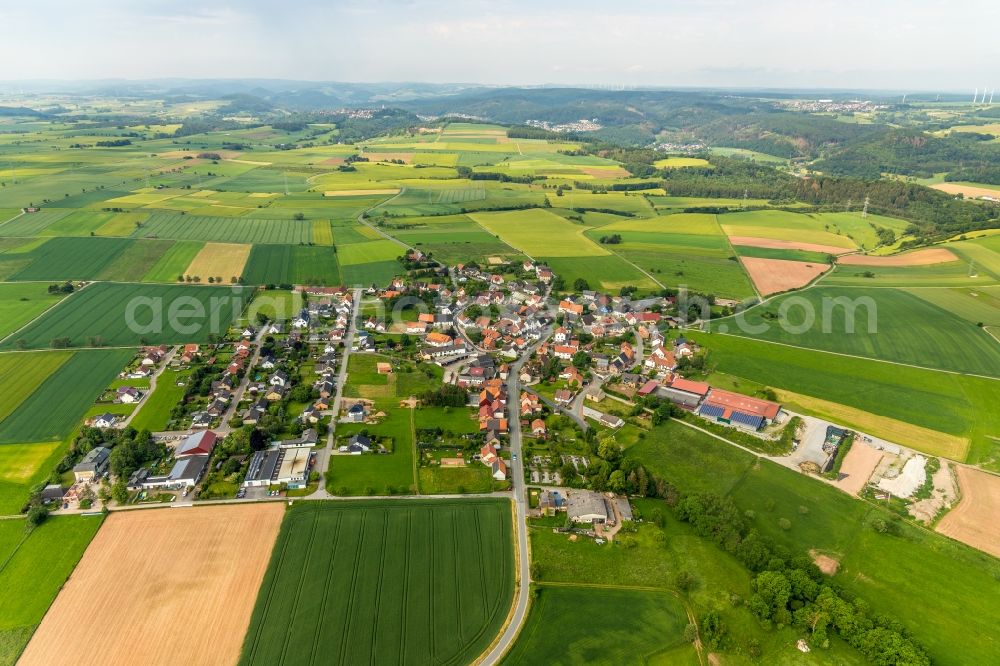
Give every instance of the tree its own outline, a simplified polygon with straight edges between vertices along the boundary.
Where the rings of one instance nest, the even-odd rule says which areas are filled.
[[[584,351],[577,351],[572,357],[572,365],[581,371],[585,370],[588,366],[590,362],[590,356]]]
[[[126,503],[128,499],[128,492],[125,479],[120,476],[114,483],[111,488],[111,497],[117,504],[122,505]]]
[[[611,473],[608,479],[608,487],[612,492],[620,494],[624,492],[626,488],[625,474],[620,468]]]
[[[574,291],[579,292],[585,291],[589,291],[590,287],[588,281],[583,278],[578,278],[574,280],[573,287]]]
[[[36,504],[31,507],[28,512],[26,518],[26,530],[30,531],[45,521],[48,516],[48,510],[44,505]]]

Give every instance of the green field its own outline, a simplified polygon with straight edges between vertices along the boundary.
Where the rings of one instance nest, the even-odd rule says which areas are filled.
[[[309,664],[318,658],[339,663],[466,664],[474,660],[500,631],[513,596],[514,576],[510,505],[505,501],[488,500],[442,501],[427,502],[407,501],[375,502],[303,502],[288,509],[256,605],[239,663],[244,664]]]
[[[48,293],[48,283],[0,283],[0,338],[5,337],[36,317],[60,301],[66,296],[62,293],[52,294]]]
[[[0,395],[0,422],[14,412],[21,403],[51,375],[70,359],[72,352],[62,351],[50,352],[12,353],[0,354],[0,384],[9,388]]]
[[[776,259],[792,261],[798,261],[821,264],[828,263],[829,255],[813,251],[793,249],[777,249],[735,245],[734,249],[739,256],[744,257],[752,257],[770,259]]]
[[[586,227],[578,226],[551,212],[543,209],[533,209],[520,211],[480,213],[469,214],[469,217],[507,244],[530,256],[557,257],[596,257],[610,254],[607,250],[583,236]]]
[[[160,213],[155,213],[139,228],[135,230],[133,236],[139,238],[164,238],[180,240],[189,240],[243,243],[261,243],[290,244],[307,243],[312,240],[312,222],[308,220],[282,219],[254,219],[238,217],[214,217]]]
[[[920,437],[905,437],[888,423],[880,425],[877,420],[860,423],[850,420],[840,422],[877,436],[930,453],[1000,469],[1000,444],[993,439],[1000,428],[1000,412],[992,406],[1000,403],[1000,382],[990,379],[885,363],[867,359],[841,356],[727,335],[692,333],[688,335],[709,349],[711,362],[721,371],[742,379],[843,405],[872,414],[891,418],[969,441],[971,448],[949,444],[939,448],[937,443]],[[810,413],[810,405],[801,405]]]
[[[133,241],[120,238],[98,238],[51,238],[42,244],[18,256],[17,261],[30,261],[8,278],[17,281],[66,280],[89,280],[96,279],[122,258]],[[8,253],[0,256],[1,265],[12,256]]]
[[[2,346],[6,349],[22,346],[28,348],[45,348],[58,338],[69,338],[71,346],[92,346],[99,340],[99,346],[114,346],[168,343],[205,342],[209,334],[225,334],[228,327],[239,315],[251,291],[244,287],[95,283],[75,294],[6,340]]]
[[[0,615],[0,664],[14,664],[30,637],[99,528],[103,519],[98,516],[69,516],[49,519],[25,538],[25,523],[21,520],[0,520],[0,608],[5,609]]]
[[[858,244],[836,226],[832,219],[822,217],[823,214],[805,214],[775,210],[760,210],[756,211],[734,212],[721,216],[719,220],[725,232],[731,236],[747,236],[818,244],[841,248],[846,251],[855,249]],[[846,226],[846,221],[836,218]]]
[[[64,442],[12,443],[0,445],[0,516],[18,515],[29,498],[31,488],[48,478],[51,470],[64,452]]]
[[[37,388],[21,401],[14,412],[0,422],[0,444],[9,443],[40,442],[62,440],[73,430],[89,407],[122,369],[135,352],[131,349],[79,350],[45,378]]]
[[[189,373],[166,369],[158,379],[156,387],[138,407],[138,412],[132,420],[129,425],[137,430],[149,430],[153,432],[166,430],[172,410],[182,401],[187,385],[178,385],[178,382],[186,382]]]
[[[657,657],[670,651],[672,657],[686,654],[686,661],[674,661],[670,663],[698,664],[698,659],[694,649],[682,636],[687,619],[681,603],[669,593],[623,589],[603,589],[579,587],[546,586],[541,585],[530,614],[514,647],[503,662],[516,665],[597,664],[615,665],[659,663]],[[597,622],[581,621],[581,618],[600,618]],[[684,646],[686,650],[671,651]]]
[[[366,287],[374,283],[380,286],[385,286],[395,277],[406,272],[403,266],[395,260],[388,260],[369,263],[347,265],[341,264],[342,284],[350,286],[362,286]]]
[[[399,256],[406,253],[406,249],[401,245],[389,240],[372,240],[367,242],[353,243],[338,247],[337,255],[341,264],[345,266],[352,266],[363,264],[376,263],[395,260]]]
[[[251,252],[244,274],[245,281],[250,284],[292,284],[337,285],[342,282],[338,264],[338,255],[328,246],[255,245]]]
[[[194,241],[176,241],[150,266],[141,280],[151,282],[163,282],[168,283],[177,282],[179,277],[183,276],[191,262],[203,247],[202,243]]]
[[[790,345],[946,370],[1000,377],[1000,344],[971,321],[956,318],[954,314],[912,293],[894,289],[841,288],[820,286],[792,295],[779,297],[742,315],[745,326],[731,319],[713,323],[713,330],[721,330]]]
[[[701,213],[677,213],[645,219],[629,219],[615,221],[585,232],[589,238],[597,243],[603,237],[620,236],[622,242],[604,246],[646,271],[664,285],[674,287],[685,287],[693,291],[730,298],[743,298],[754,294],[751,284],[714,215]]]

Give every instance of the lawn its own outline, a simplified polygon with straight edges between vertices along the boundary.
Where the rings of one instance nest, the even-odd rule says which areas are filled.
[[[166,429],[173,409],[182,399],[186,389],[186,385],[178,385],[178,382],[186,382],[189,372],[177,371],[168,368],[162,372],[158,378],[156,387],[139,406],[139,410],[129,425],[137,430],[161,431]]]
[[[239,664],[309,664],[318,658],[339,663],[464,664],[474,661],[501,629],[514,593],[514,572],[510,505],[508,501],[480,500],[397,501],[303,502],[291,507],[286,515],[259,595]]]
[[[847,422],[843,425],[858,427],[871,434],[929,453],[988,466],[992,469],[1000,466],[1000,446],[992,438],[1000,429],[1000,412],[993,406],[1000,403],[1000,383],[995,380],[885,363],[862,358],[846,357],[732,336],[691,332],[690,336],[710,350],[710,363],[720,371],[769,386],[828,401],[955,436],[944,449],[921,439],[902,439],[889,423],[881,428]]]
[[[0,422],[0,444],[63,440],[77,426],[82,416],[121,370],[133,355],[132,349],[80,350],[75,353],[23,400],[14,412]]]
[[[489,232],[499,236],[502,241],[530,256],[559,257],[595,257],[608,255],[609,251],[585,237],[583,233],[587,227],[575,224],[549,211],[542,209],[533,209],[505,212],[472,213],[468,216],[482,226]]]
[[[6,609],[0,616],[0,664],[13,664],[62,586],[76,565],[103,521],[99,516],[77,517],[52,517],[24,539],[25,522],[21,520],[0,520],[0,608]]]
[[[821,286],[798,293],[777,298],[744,314],[741,321],[728,319],[713,323],[713,330],[727,330],[732,333],[786,344],[946,370],[1000,377],[1000,345],[973,322],[955,317],[953,313],[915,295],[901,290],[830,287]]]
[[[18,332],[15,339],[7,339],[1,346],[8,349],[18,346],[29,348],[49,347],[54,339],[69,338],[71,346],[129,345],[198,342],[206,342],[211,333],[222,335],[241,312],[245,301],[252,294],[246,287],[96,283],[76,293]]]
[[[531,665],[580,664],[648,664],[660,653],[685,645],[688,649],[677,652],[688,657],[687,663],[698,663],[695,649],[682,638],[687,619],[683,606],[673,595],[663,592],[540,585],[527,620],[515,645],[502,663]],[[601,618],[598,622],[582,622],[580,618]]]
[[[48,289],[50,283],[0,283],[0,338],[5,337],[36,317],[66,297],[64,293],[49,294]]]
[[[493,480],[488,467],[477,462],[473,462],[465,468],[449,468],[425,466],[419,468],[418,473],[419,488],[421,493],[429,495],[437,494],[490,493],[493,489]]]

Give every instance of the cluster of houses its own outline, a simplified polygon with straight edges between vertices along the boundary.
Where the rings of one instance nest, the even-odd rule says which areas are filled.
[[[307,335],[308,342],[318,344],[336,345],[342,342],[346,336],[352,314],[353,304],[353,296],[346,287],[326,287],[306,286],[297,288],[298,293],[308,295],[309,301],[290,322],[293,330]]]
[[[477,268],[460,264],[452,270],[453,288],[444,284],[417,282],[407,284],[403,279],[396,279],[378,295],[386,301],[407,294],[423,297],[433,295],[433,312],[421,313],[416,320],[405,324],[405,333],[423,336],[424,346],[421,356],[426,361],[446,362],[468,355],[473,347],[465,338],[476,336],[475,346],[482,350],[498,353],[509,358],[515,358],[531,344],[539,339],[548,321],[545,305],[544,284],[552,279],[551,270],[526,261],[522,267],[527,275],[533,274],[538,280],[506,280],[502,275],[483,272]],[[503,315],[495,318],[485,314],[473,316],[465,312],[472,305],[482,312],[501,307]],[[364,328],[377,332],[386,330],[386,324],[374,317],[364,321]]]

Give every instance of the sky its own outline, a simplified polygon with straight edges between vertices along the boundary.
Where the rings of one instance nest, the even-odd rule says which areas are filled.
[[[63,80],[185,78],[266,78],[361,82],[400,81],[481,83],[505,85],[594,84],[651,86],[780,87],[971,91],[976,87],[1000,87],[1000,42],[995,31],[1000,22],[1000,3],[996,0],[837,0],[674,0],[599,2],[591,0],[302,0],[230,2],[226,0],[34,0],[24,3],[2,0],[0,7],[0,80],[58,79]]]

